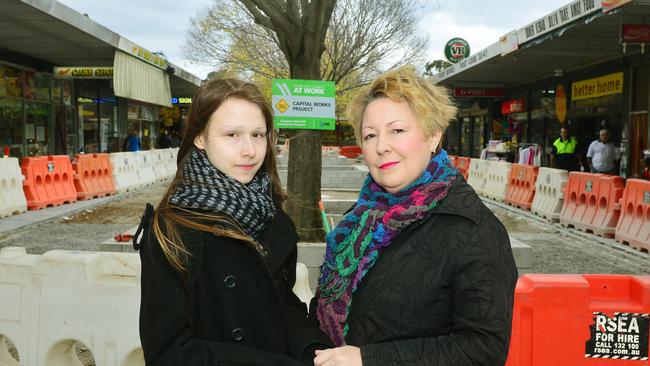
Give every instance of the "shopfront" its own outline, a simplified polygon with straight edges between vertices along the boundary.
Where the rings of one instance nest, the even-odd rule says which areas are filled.
[[[446,131],[443,145],[450,154],[455,155],[474,157],[479,157],[487,139],[492,138],[493,132],[491,127],[494,102],[503,98],[505,92],[503,88],[457,87],[456,87],[454,90],[454,96],[458,109],[457,119],[451,122]]]
[[[585,156],[589,145],[598,138],[600,129],[608,129],[611,142],[620,150],[622,143],[622,138],[626,129],[625,119],[626,113],[624,88],[626,84],[623,71],[609,69],[608,71],[582,73],[588,78],[581,78],[576,75],[572,78],[570,96],[570,106],[567,117],[570,134],[578,139],[581,153]],[[626,155],[624,151],[616,157]],[[624,142],[623,146],[628,145]]]
[[[51,74],[37,72],[32,69],[7,63],[0,63],[0,127],[0,140],[3,147],[8,147],[10,156],[16,157],[45,155],[54,153],[54,138],[52,134],[54,121],[53,116],[54,98],[60,97],[60,93],[52,93],[53,83]]]

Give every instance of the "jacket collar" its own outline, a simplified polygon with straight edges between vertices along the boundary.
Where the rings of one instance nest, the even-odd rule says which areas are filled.
[[[465,180],[461,174],[458,174],[456,178],[452,184],[446,197],[440,201],[438,205],[429,213],[432,215],[439,215],[443,214],[450,215],[454,215],[464,217],[472,221],[476,224],[480,223],[481,209],[482,202],[473,189]]]

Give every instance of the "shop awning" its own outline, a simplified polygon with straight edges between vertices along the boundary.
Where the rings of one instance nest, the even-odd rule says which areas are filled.
[[[115,54],[118,50],[128,53],[132,48],[132,42],[125,42],[125,38],[96,22],[89,17],[79,13],[63,4],[56,1],[10,0],[0,0],[0,49],[25,57],[29,57],[41,62],[44,66],[37,71],[45,71],[53,66],[106,67],[114,66]],[[201,83],[201,79],[172,63],[168,63],[174,70],[174,74],[165,77],[169,80],[167,90],[171,87],[171,92],[177,96],[192,96]],[[156,72],[160,75],[165,73],[159,67]],[[120,47],[124,43],[129,43],[129,47]],[[138,62],[146,64],[145,60]],[[164,78],[158,77],[159,82]]]
[[[571,14],[573,6],[584,4],[582,1],[574,0],[561,8],[514,32],[518,45],[518,49],[504,52],[504,42],[496,42],[468,59],[463,65],[457,64],[435,75],[433,79],[441,84],[450,86],[511,87],[537,80],[556,76],[592,65],[613,60],[621,60],[626,56],[641,53],[640,45],[630,45],[624,50],[621,40],[621,28],[623,24],[647,24],[650,11],[650,0],[636,0],[614,11],[603,13],[600,1],[591,1],[593,8],[590,12],[584,11],[582,15],[557,26],[541,35],[525,39],[525,35],[529,27],[548,29],[550,20],[557,21],[562,10],[566,10],[566,14]]]
[[[114,92],[116,96],[122,97],[145,102],[163,106],[171,107],[171,97],[169,77],[167,73],[160,69],[150,65],[120,50],[116,50],[114,61]]]

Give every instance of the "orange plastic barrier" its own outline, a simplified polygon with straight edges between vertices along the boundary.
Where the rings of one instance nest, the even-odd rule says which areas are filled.
[[[357,158],[362,152],[361,148],[357,146],[342,146],[344,147],[340,147],[339,154],[348,158]]]
[[[25,178],[23,188],[27,202],[27,209],[32,210],[41,209],[50,206],[56,206],[77,201],[77,194],[73,182],[73,171],[68,155],[54,156],[28,157],[21,159],[21,171]]]
[[[109,159],[109,154],[79,154],[74,157],[72,164],[75,172],[74,177],[74,182],[77,193],[78,200],[84,200],[111,195],[116,193],[115,185],[112,176],[112,168]]]
[[[621,214],[615,230],[615,239],[619,242],[629,245],[638,250],[650,252],[650,181],[635,179],[628,179],[626,185],[621,202]]]
[[[518,164],[512,164],[508,186],[508,188],[504,200],[507,204],[526,210],[530,211],[532,206],[536,190],[536,182],[539,170],[539,167],[535,166]]]
[[[508,358],[506,366],[603,366],[624,365],[647,366],[649,349],[648,342],[650,307],[650,276],[606,275],[523,275],[518,281],[515,293],[512,333]]]
[[[622,177],[598,174],[575,172],[570,172],[569,179],[565,188],[565,198],[560,217],[560,224],[565,227],[573,227],[581,231],[590,232],[602,237],[613,237],[620,214],[620,206],[619,201],[622,196],[625,183]]]
[[[468,157],[456,157],[455,161],[455,165],[456,167],[460,172],[463,176],[466,181],[467,181],[469,175],[469,171],[471,159]]]

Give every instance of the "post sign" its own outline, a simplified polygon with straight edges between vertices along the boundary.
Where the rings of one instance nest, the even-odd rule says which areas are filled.
[[[330,81],[285,79],[273,79],[272,86],[272,105],[274,113],[274,128],[329,130],[334,130],[336,125],[335,106],[335,83]]]
[[[455,87],[454,90],[454,96],[457,97],[503,97],[505,94],[505,88],[479,88],[459,87]]]
[[[447,42],[444,50],[445,52],[445,56],[449,62],[453,63],[457,63],[466,58],[470,56],[470,47],[467,41],[461,38],[453,38]]]

